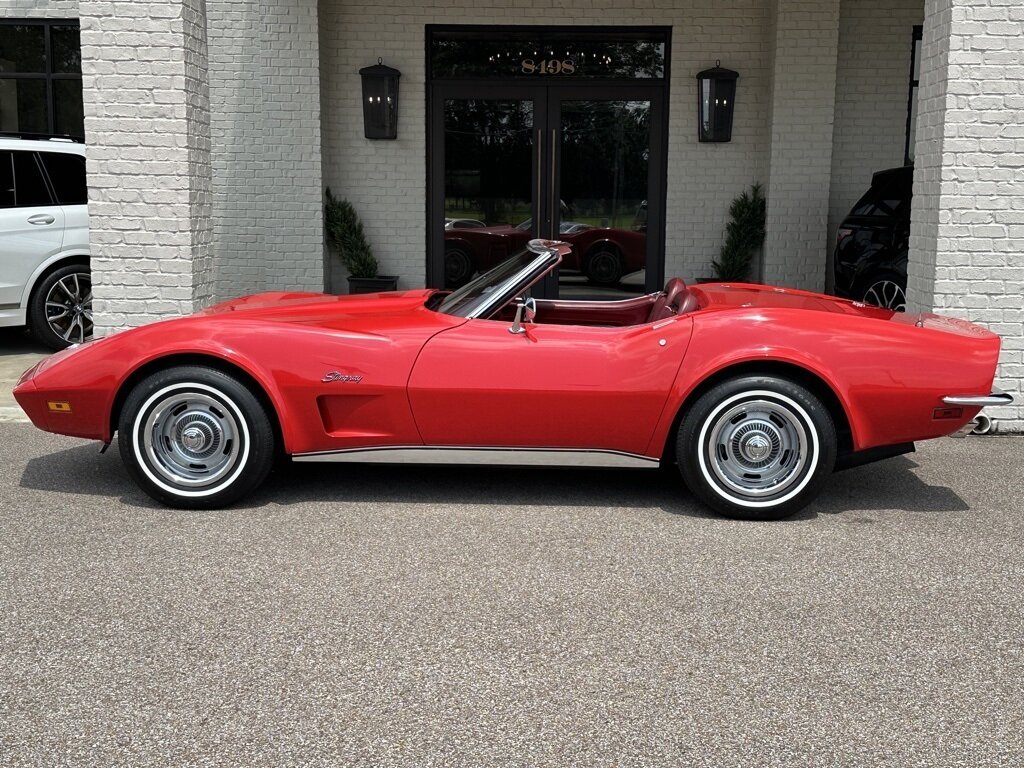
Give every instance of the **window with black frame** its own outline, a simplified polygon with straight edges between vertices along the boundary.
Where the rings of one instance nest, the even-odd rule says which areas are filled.
[[[80,38],[78,21],[70,20],[2,20],[0,24],[0,133],[61,135],[84,139]]]

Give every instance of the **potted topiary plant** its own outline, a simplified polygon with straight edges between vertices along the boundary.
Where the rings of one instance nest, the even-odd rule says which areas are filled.
[[[762,193],[760,184],[754,184],[748,192],[744,192],[733,200],[729,208],[730,219],[726,227],[726,240],[721,249],[719,258],[712,262],[716,280],[726,282],[742,282],[748,280],[753,256],[762,245],[765,237],[766,203]]]
[[[327,187],[324,211],[324,221],[325,233],[328,245],[337,251],[342,263],[350,273],[348,279],[349,293],[354,294],[393,290],[397,289],[398,276],[378,276],[378,263],[366,238],[361,221],[349,201],[334,197],[331,190]]]

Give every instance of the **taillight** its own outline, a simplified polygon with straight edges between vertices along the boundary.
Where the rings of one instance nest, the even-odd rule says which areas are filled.
[[[853,229],[840,228],[837,232],[837,236],[836,243],[838,247],[842,242],[845,239],[853,234]]]

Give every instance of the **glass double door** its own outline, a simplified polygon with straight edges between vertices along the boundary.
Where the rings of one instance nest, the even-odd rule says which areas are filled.
[[[619,299],[660,289],[663,278],[663,192],[665,177],[662,87],[642,85],[602,86],[571,84],[533,85],[457,84],[434,84],[431,96],[429,176],[430,201],[428,282],[435,287],[455,288],[494,266],[537,237],[567,241],[573,249],[556,274],[535,289],[534,294],[546,298],[585,299]]]

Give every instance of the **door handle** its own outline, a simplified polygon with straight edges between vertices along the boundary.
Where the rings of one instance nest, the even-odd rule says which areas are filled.
[[[28,218],[28,223],[35,225],[49,225],[54,223],[55,219],[52,215],[46,214],[37,214]]]
[[[558,128],[551,128],[551,174],[550,178],[551,222],[551,239],[556,240],[560,240],[560,200],[556,198],[556,178],[558,174],[558,169],[557,165],[558,159]]]
[[[545,213],[542,207],[542,187],[543,183],[542,172],[542,156],[543,148],[542,131],[539,127],[536,131],[535,147],[536,145],[536,179],[535,206],[536,214],[534,224],[534,229],[536,236],[541,238],[545,237]]]

